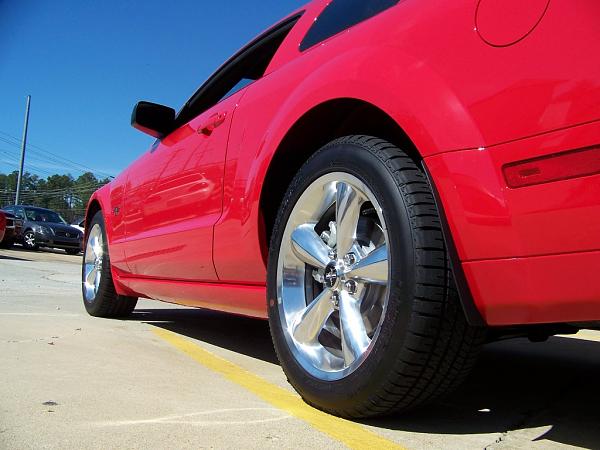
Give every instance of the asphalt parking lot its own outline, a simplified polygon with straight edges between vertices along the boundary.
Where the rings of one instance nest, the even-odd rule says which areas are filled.
[[[600,332],[584,331],[572,337],[555,337],[544,343],[531,343],[521,338],[488,345],[468,383],[444,402],[407,415],[354,423],[327,416],[304,405],[288,385],[272,350],[267,322],[142,300],[129,320],[107,320],[88,317],[81,303],[79,279],[80,257],[45,251],[28,252],[17,249],[0,251],[0,448],[35,448],[344,448],[348,446],[368,448],[398,447],[411,449],[554,448],[566,447],[600,448]]]

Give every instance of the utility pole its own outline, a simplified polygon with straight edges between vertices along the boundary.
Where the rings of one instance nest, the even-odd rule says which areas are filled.
[[[20,201],[21,182],[23,175],[25,156],[27,136],[29,116],[30,107],[31,95],[28,95],[27,98],[25,118],[23,134],[22,141],[21,154],[20,165],[17,182],[15,204],[18,205]]]

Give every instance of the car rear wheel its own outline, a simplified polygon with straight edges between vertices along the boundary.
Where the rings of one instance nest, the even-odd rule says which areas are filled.
[[[90,315],[100,317],[123,317],[129,315],[134,309],[138,298],[120,295],[116,293],[112,277],[104,220],[101,211],[98,211],[90,222],[90,230],[85,243],[82,267],[82,289],[84,306]]]
[[[39,246],[36,241],[35,234],[33,230],[28,230],[24,233],[23,238],[23,247],[29,250],[36,250],[40,247]]]
[[[457,294],[436,208],[430,187],[422,172],[406,154],[388,142],[370,136],[349,136],[332,142],[317,152],[301,169],[288,189],[273,230],[268,267],[268,305],[270,326],[276,352],[290,382],[308,403],[333,414],[353,418],[366,417],[406,410],[434,400],[459,384],[473,364],[483,338],[482,330],[467,325]]]

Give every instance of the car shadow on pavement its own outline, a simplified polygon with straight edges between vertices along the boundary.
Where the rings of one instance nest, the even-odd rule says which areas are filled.
[[[379,427],[412,432],[461,435],[468,434],[499,433],[501,439],[510,446],[511,435],[514,431],[539,428],[530,432],[527,436],[537,435],[537,439],[587,448],[600,448],[600,343],[576,338],[554,337],[543,343],[532,343],[525,339],[516,339],[490,344],[485,347],[475,369],[460,389],[440,403],[406,414],[365,421],[363,423]]]
[[[167,330],[223,348],[274,364],[278,364],[275,352],[273,348],[267,321],[200,309],[136,309],[128,320],[142,321]]]
[[[474,370],[462,387],[449,397],[438,403],[408,413],[361,421],[365,424],[380,428],[418,433],[431,433],[440,435],[497,434],[499,439],[510,442],[512,434],[535,428],[521,438],[528,439],[533,436],[553,442],[588,448],[600,448],[600,342],[574,338],[554,337],[543,343],[532,343],[525,339],[514,339],[486,345]],[[203,310],[177,309],[144,309],[135,311],[132,320],[142,321],[176,333],[274,364],[278,363],[272,345],[267,322],[259,320]]]
[[[20,261],[32,261],[29,259],[14,257],[10,256],[0,255],[0,260]]]

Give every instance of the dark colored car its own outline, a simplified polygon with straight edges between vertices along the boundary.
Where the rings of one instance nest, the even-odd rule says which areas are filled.
[[[0,248],[8,249],[12,247],[22,231],[22,220],[18,219],[15,215],[7,211],[0,211],[0,215],[1,213],[4,219],[0,218],[0,222],[4,223],[4,227],[0,224]]]
[[[23,220],[22,233],[19,234],[17,241],[22,243],[23,247],[30,250],[36,250],[40,247],[60,248],[65,250],[69,254],[77,254],[81,251],[82,245],[83,233],[77,229],[71,226],[56,212],[48,209],[30,206],[14,205],[3,209],[13,214]]]

